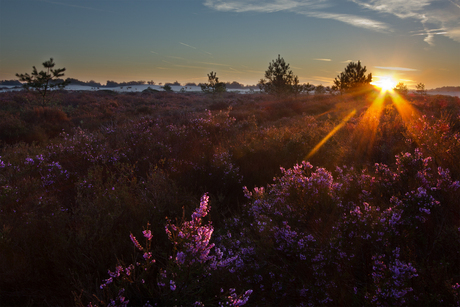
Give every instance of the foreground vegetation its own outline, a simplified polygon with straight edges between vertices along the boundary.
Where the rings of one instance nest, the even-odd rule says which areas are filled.
[[[360,95],[317,95],[283,99],[260,94],[243,95],[227,93],[216,95],[157,93],[118,93],[102,91],[98,92],[56,92],[49,106],[43,107],[39,98],[28,92],[0,93],[0,305],[64,305],[201,306],[205,305],[298,306],[399,306],[403,305],[456,306],[460,304],[460,133],[460,98],[444,96],[381,97],[373,92]]]

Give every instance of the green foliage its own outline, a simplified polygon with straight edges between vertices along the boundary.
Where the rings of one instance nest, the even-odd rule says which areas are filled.
[[[35,66],[33,66],[33,70],[30,76],[28,73],[22,74],[16,74],[20,81],[25,82],[24,87],[29,90],[30,89],[37,91],[42,98],[42,105],[45,105],[47,102],[47,94],[54,89],[62,89],[70,83],[69,79],[64,81],[58,79],[64,75],[65,68],[52,69],[56,65],[51,57],[50,60],[42,63],[45,69],[45,71],[38,72]]]
[[[372,75],[370,72],[366,77],[366,70],[367,72],[366,66],[361,66],[361,62],[359,60],[357,63],[351,62],[346,67],[344,72],[341,73],[335,78],[334,83],[333,90],[339,90],[341,93],[346,92],[350,92],[358,90],[370,84],[372,80]]]
[[[278,54],[278,58],[270,63],[268,68],[265,73],[265,79],[261,79],[259,82],[259,86],[260,90],[272,95],[279,97],[292,95],[296,95],[302,91],[303,87],[299,83],[298,77],[294,75],[288,64]]]
[[[211,93],[213,94],[218,93],[222,93],[227,91],[226,88],[226,84],[222,82],[219,82],[218,77],[216,77],[216,73],[212,71],[211,73],[207,75],[208,77],[208,83],[203,84],[202,83],[201,88],[204,93]]]

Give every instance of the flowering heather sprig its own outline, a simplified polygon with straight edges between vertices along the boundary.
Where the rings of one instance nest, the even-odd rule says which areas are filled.
[[[143,248],[137,240],[135,236],[131,233],[130,236],[131,241],[132,241],[135,246],[135,247],[139,249],[139,251],[143,251]]]
[[[145,238],[150,241],[153,237],[152,232],[151,234],[151,230],[144,230],[143,233]]]
[[[249,298],[253,291],[254,290],[248,290],[243,294],[239,296],[235,293],[235,289],[231,288],[233,289],[228,290],[230,291],[230,295],[228,297],[229,303],[230,301],[231,306],[237,307],[238,306],[242,306],[246,304]]]
[[[414,290],[408,284],[409,280],[418,276],[417,271],[410,263],[405,263],[399,260],[400,254],[400,249],[397,247],[393,252],[393,261],[388,261],[386,255],[376,255],[372,257],[373,263],[374,263],[372,276],[374,281],[375,291],[372,296],[368,294],[366,296],[370,301],[378,306],[384,306],[388,305],[397,306],[403,306],[406,302],[406,295]],[[417,296],[413,298],[417,301]]]

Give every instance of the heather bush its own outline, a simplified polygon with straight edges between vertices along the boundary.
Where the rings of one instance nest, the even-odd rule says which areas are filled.
[[[259,94],[243,95],[225,93],[217,100],[198,94],[155,93],[59,92],[54,97],[61,107],[29,107],[29,93],[0,93],[1,131],[0,178],[0,305],[127,305],[201,305],[327,306],[348,305],[371,306],[415,305],[454,306],[459,304],[460,290],[459,258],[460,184],[457,99],[445,98],[448,104],[438,113],[439,97],[408,96],[406,113],[402,114],[389,97],[380,99],[374,92],[364,96],[301,96],[287,100]]]

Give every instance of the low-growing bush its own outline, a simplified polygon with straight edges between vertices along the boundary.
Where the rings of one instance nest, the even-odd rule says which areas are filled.
[[[371,93],[366,96],[303,96],[287,99],[258,94],[244,95],[224,92],[218,100],[200,94],[155,92],[151,93],[59,92],[54,97],[60,106],[38,107],[28,104],[28,93],[0,93],[0,271],[0,306],[38,305],[166,305],[295,306],[384,306],[413,305],[454,306],[459,304],[460,192],[458,105],[456,99],[446,98],[448,113],[438,112],[439,97],[410,97],[404,101],[406,112],[390,99]],[[220,102],[226,108],[212,106]]]

